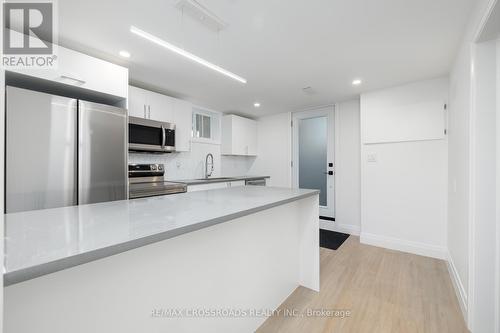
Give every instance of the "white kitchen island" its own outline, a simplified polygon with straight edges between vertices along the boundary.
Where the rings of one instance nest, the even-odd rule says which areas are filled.
[[[319,291],[319,256],[318,191],[249,186],[187,193],[175,195],[19,213],[6,215],[6,258],[4,270],[4,333],[157,332],[253,332],[280,303],[299,285]]]

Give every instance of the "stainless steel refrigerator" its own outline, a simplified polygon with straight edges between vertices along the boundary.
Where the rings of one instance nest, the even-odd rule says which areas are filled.
[[[126,199],[127,195],[127,113],[125,109],[8,86],[6,92],[6,213],[42,209]]]

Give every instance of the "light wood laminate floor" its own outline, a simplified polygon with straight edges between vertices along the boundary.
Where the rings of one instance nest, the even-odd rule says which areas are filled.
[[[352,236],[336,251],[321,248],[320,256],[321,278],[321,291],[318,293],[302,287],[297,288],[284,302],[279,308],[281,312],[267,319],[257,332],[308,332],[394,332],[403,333],[420,332],[453,333],[468,332],[459,307],[447,269],[445,261],[385,249],[361,244],[358,237]],[[307,309],[350,310],[350,317],[335,317],[332,312],[326,316],[307,316]],[[298,313],[306,314],[302,317],[295,315]],[[283,314],[287,308],[289,313]]]

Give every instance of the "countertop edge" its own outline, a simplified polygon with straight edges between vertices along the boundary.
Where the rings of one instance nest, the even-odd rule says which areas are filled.
[[[160,233],[113,245],[49,262],[42,264],[9,272],[3,274],[5,288],[6,287],[70,268],[118,254],[144,246],[172,238],[195,231],[242,217],[261,211],[303,199],[315,195],[319,194],[319,190],[312,190],[308,192],[296,195],[296,196],[238,212],[211,219],[201,222]]]
[[[218,183],[229,182],[238,181],[251,180],[266,179],[270,179],[270,176],[247,176],[249,177],[243,176],[245,177],[228,177],[231,179],[215,179],[201,180],[168,180],[169,182],[176,183],[181,183],[190,186],[208,184]]]

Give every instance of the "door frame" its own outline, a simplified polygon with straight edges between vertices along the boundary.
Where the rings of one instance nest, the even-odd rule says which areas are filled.
[[[298,188],[299,180],[299,167],[298,158],[299,154],[298,139],[298,126],[296,126],[299,120],[323,116],[327,116],[327,161],[333,163],[334,176],[327,176],[327,206],[319,206],[320,216],[323,216],[335,219],[335,206],[336,202],[335,197],[335,169],[336,165],[335,161],[336,135],[335,124],[336,106],[332,104],[333,105],[326,105],[293,112],[291,116],[292,138],[292,188]]]
[[[469,123],[468,126],[469,140],[468,147],[469,159],[468,184],[469,188],[468,199],[468,240],[469,244],[468,251],[468,278],[465,317],[468,329],[472,330],[475,326],[477,308],[475,290],[479,283],[476,278],[481,274],[476,271],[476,251],[477,247],[476,212],[476,199],[477,195],[476,190],[476,154],[478,150],[476,143],[477,132],[476,127],[476,119],[478,110],[476,105],[477,93],[477,77],[475,71],[471,73],[470,102],[470,112],[468,118]],[[495,332],[500,332],[500,217],[498,205],[500,201],[500,181],[496,181],[496,222],[495,253],[492,261],[495,266],[495,289],[493,292],[495,296],[494,323]],[[500,0],[489,0],[484,10],[484,12],[475,30],[473,39],[470,45],[471,61],[475,66],[477,62],[476,51],[477,46],[486,41],[481,40],[481,35],[492,15],[496,6],[500,6]],[[497,163],[496,172],[497,177],[500,173],[500,168],[499,159],[500,149],[498,145],[500,141],[500,105],[498,101],[498,86],[500,86],[500,70],[497,68],[497,94],[496,117],[496,159]],[[497,65],[498,65],[500,46],[500,39],[497,38]]]

